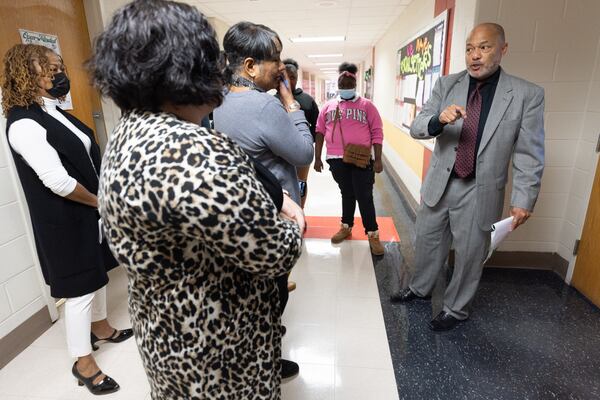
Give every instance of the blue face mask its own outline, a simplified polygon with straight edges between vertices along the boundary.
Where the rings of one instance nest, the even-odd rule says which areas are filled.
[[[355,88],[353,89],[339,89],[339,94],[341,98],[345,100],[349,100],[354,98],[356,94],[356,90]]]

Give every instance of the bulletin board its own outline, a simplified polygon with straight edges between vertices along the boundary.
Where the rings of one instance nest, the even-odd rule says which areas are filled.
[[[393,123],[407,134],[415,117],[420,111],[431,95],[435,82],[442,73],[445,62],[445,47],[447,35],[447,11],[437,16],[433,23],[399,48],[397,52],[394,107]],[[433,140],[429,141],[419,141],[428,148],[433,149]]]

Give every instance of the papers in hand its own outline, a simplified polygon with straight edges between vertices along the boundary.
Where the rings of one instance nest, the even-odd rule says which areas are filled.
[[[512,216],[492,224],[491,239],[489,250],[486,261],[490,258],[493,252],[506,237],[511,231],[512,222],[514,221]]]

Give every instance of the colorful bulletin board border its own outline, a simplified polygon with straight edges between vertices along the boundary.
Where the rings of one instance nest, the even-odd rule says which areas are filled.
[[[433,23],[427,27],[398,49],[397,54],[393,123],[407,134],[416,115],[420,111],[431,95],[435,82],[443,72],[443,67],[445,63],[445,49],[447,34],[448,12],[446,11],[434,19]],[[418,141],[428,148],[433,149],[434,141]]]

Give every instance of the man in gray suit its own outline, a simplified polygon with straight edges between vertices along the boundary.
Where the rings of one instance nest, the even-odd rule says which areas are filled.
[[[431,97],[414,121],[409,132],[414,139],[437,139],[430,166],[421,190],[422,202],[418,213],[416,227],[415,272],[408,287],[393,295],[390,299],[395,302],[405,302],[429,297],[452,244],[455,250],[455,264],[453,276],[444,294],[443,309],[430,323],[430,329],[437,331],[448,330],[469,317],[467,307],[475,295],[481,275],[486,254],[489,248],[491,225],[501,218],[509,165],[512,156],[512,189],[510,213],[513,218],[512,229],[524,223],[531,215],[539,192],[544,164],[544,130],[543,126],[544,90],[529,82],[507,74],[500,67],[500,62],[508,47],[503,28],[498,24],[486,23],[477,26],[471,31],[466,44],[466,71],[442,77],[437,80]]]

